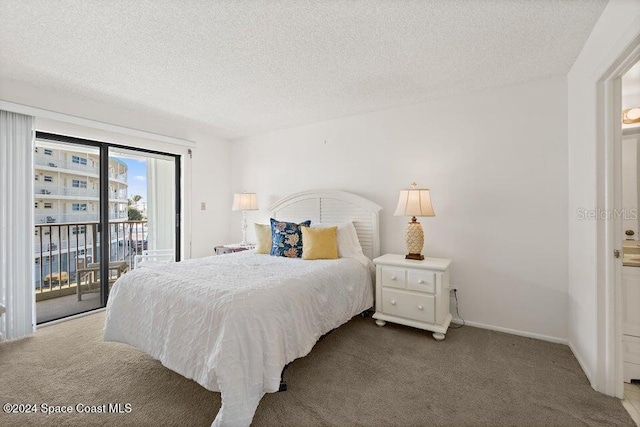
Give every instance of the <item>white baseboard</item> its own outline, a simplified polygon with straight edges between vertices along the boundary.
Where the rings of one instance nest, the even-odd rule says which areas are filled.
[[[550,342],[568,345],[568,340],[563,338],[556,337],[539,334],[523,331],[491,325],[470,321],[465,321],[465,324],[469,326],[511,334],[531,338],[538,339]],[[451,323],[462,324],[462,321],[459,319],[453,319]]]
[[[55,325],[60,323],[79,318],[98,313],[106,310],[106,308],[101,308],[82,313],[70,316],[60,319],[44,323],[44,324],[37,325],[36,329],[40,329],[46,327]]]
[[[591,373],[584,362],[584,361],[580,355],[580,354],[575,348],[571,341],[568,341],[568,345],[571,350],[573,354],[590,383],[591,387],[595,389],[595,386]]]

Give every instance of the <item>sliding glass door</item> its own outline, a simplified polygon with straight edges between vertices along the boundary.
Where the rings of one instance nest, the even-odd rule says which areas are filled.
[[[99,147],[78,143],[67,143],[37,138],[35,144],[34,162],[35,246],[34,265],[37,321],[40,323],[102,307],[101,285],[101,241],[100,237],[101,175],[101,153]]]
[[[110,289],[118,278],[135,268],[137,255],[161,253],[165,258],[180,260],[180,156],[145,150],[133,149],[112,144],[37,132],[35,160],[35,228],[36,251],[34,259],[37,322],[42,323],[106,306]]]
[[[111,234],[112,248],[112,258],[127,261],[132,269],[135,265],[135,255],[161,254],[166,258],[178,259],[177,243],[179,239],[179,210],[177,194],[178,184],[176,180],[177,172],[176,157],[162,154],[110,147],[109,152],[110,163],[122,164],[127,173],[126,180],[118,180],[110,184],[109,193],[115,200],[126,191],[126,205],[116,205],[110,213],[109,230]],[[118,176],[119,171],[113,169],[110,173]]]

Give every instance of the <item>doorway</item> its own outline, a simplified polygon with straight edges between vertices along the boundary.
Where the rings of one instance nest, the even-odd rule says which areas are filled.
[[[34,161],[35,173],[35,236],[36,252],[34,257],[36,306],[36,316],[38,324],[105,307],[107,302],[110,288],[119,277],[134,268],[136,255],[152,250],[161,250],[176,261],[180,259],[180,156],[148,150],[130,148],[107,142],[89,140],[40,132],[36,132]]]
[[[619,270],[616,274],[621,294],[618,315],[621,319],[622,373],[625,403],[636,411],[640,411],[640,222],[638,211],[640,196],[640,60],[627,71],[620,78],[621,121],[620,126],[620,160],[615,162],[620,166],[619,176],[621,216],[618,222],[620,228],[622,265],[616,264]]]
[[[597,205],[606,215],[599,215],[597,229],[597,260],[596,335],[597,363],[592,384],[595,389],[603,393],[624,399],[623,342],[622,323],[625,298],[622,287],[622,270],[624,258],[623,243],[626,239],[622,219],[634,213],[624,211],[622,196],[623,187],[622,182],[623,131],[621,122],[622,112],[622,78],[640,59],[640,36],[636,36],[596,83],[597,91],[597,118],[595,128],[597,132],[596,146],[597,150]]]

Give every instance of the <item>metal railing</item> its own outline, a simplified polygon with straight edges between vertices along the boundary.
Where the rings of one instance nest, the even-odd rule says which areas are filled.
[[[88,165],[90,164],[85,165],[64,160],[52,158],[51,156],[41,155],[34,155],[34,161],[35,165],[40,166],[63,169],[84,173],[90,175],[99,176],[99,168]],[[109,178],[112,179],[127,182],[127,172],[119,173],[110,171],[108,174]]]
[[[76,214],[60,214],[53,213],[49,214],[35,214],[35,224],[66,224],[64,225],[80,222],[97,222],[99,219],[99,214],[78,213]],[[128,216],[128,212],[124,211],[119,213],[109,213],[109,220],[127,220]]]
[[[97,230],[98,222],[80,222],[64,224],[56,224],[36,225],[35,258],[34,264],[35,274],[35,285],[36,300],[48,299],[71,294],[75,292],[77,284],[76,275],[78,268],[78,262],[95,263],[101,260],[100,254],[104,246],[108,248],[110,256],[110,262],[119,261],[126,261],[129,269],[133,268],[135,255],[147,249],[147,220],[134,221],[110,222],[109,227],[109,245],[103,245]],[[81,278],[80,286],[89,286],[89,276]]]
[[[35,224],[58,224],[62,223],[66,224],[70,224],[81,222],[97,222],[99,219],[99,214],[92,214],[84,212],[81,212],[73,214],[58,214],[53,212],[49,214],[35,214]]]
[[[121,173],[109,172],[108,174],[109,178],[121,181],[127,182],[127,173]]]
[[[65,187],[54,185],[56,184],[50,185],[36,184],[34,187],[36,198],[39,196],[67,196],[76,197],[80,199],[87,198],[93,198],[98,199],[100,196],[99,190],[95,190],[91,189],[74,187]],[[109,191],[109,199],[114,199],[126,202],[127,200],[127,190],[118,190],[116,191]]]
[[[64,187],[55,185],[46,185],[36,184],[34,187],[36,197],[44,195],[59,196],[76,196],[80,198],[99,198],[100,194],[98,190],[94,190],[85,188],[68,187]],[[123,199],[126,200],[126,195]]]
[[[59,159],[52,158],[51,156],[41,155],[34,155],[34,161],[35,165],[49,167],[54,168],[58,168],[82,172],[87,174],[94,175],[99,175],[99,168],[88,165],[84,165]]]

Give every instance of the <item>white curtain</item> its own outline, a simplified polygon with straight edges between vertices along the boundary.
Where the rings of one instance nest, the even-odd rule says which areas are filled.
[[[171,250],[175,248],[175,165],[174,160],[168,160],[152,158],[147,158],[147,207],[148,229],[148,247],[152,250]]]
[[[33,191],[34,175],[33,160],[34,144],[33,117],[0,110],[0,303],[6,308],[6,313],[0,317],[0,333],[4,339],[15,339],[32,333],[35,328],[34,255],[34,195]]]

